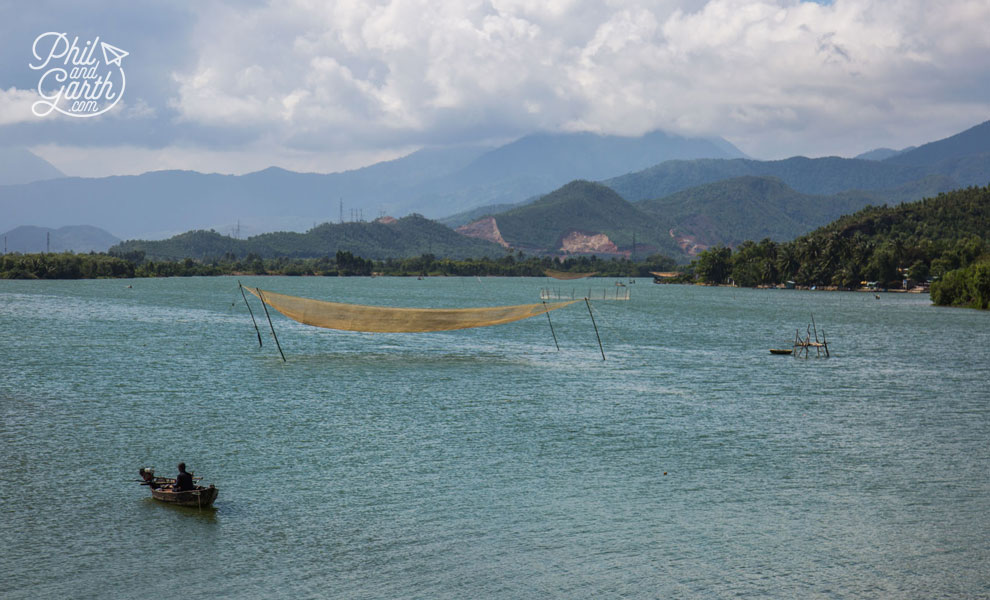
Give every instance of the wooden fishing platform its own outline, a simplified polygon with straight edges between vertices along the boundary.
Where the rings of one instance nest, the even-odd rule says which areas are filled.
[[[830,353],[824,329],[821,333],[821,339],[819,340],[817,328],[814,322],[814,318],[812,315],[812,324],[807,327],[806,332],[806,336],[802,339],[800,335],[800,331],[796,330],[795,340],[793,345],[795,356],[800,356],[803,351],[805,359],[810,356],[810,350],[814,348],[818,357],[821,357],[823,352],[826,358],[830,358]],[[814,336],[814,341],[812,341],[812,329]]]
[[[809,358],[811,349],[814,348],[818,357],[822,357],[823,351],[826,358],[830,358],[830,352],[824,330],[821,331],[821,339],[812,314],[812,323],[806,328],[806,334],[803,339],[800,335],[800,329],[796,330],[795,336],[792,348],[771,348],[770,353],[774,355],[789,355],[800,356],[803,354],[805,358]]]

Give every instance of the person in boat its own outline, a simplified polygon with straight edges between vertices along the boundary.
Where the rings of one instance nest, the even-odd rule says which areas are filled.
[[[176,477],[174,487],[173,486],[174,491],[189,491],[195,489],[192,474],[188,473],[184,462],[180,462],[178,465],[178,469],[179,473]]]

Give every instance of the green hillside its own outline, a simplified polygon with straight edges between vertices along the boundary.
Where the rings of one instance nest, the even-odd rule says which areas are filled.
[[[795,191],[776,178],[768,177],[744,176],[686,190],[661,199],[642,201],[637,206],[680,234],[689,235],[707,245],[736,245],[748,239],[768,238],[778,241],[788,240],[863,206],[857,199],[838,198],[803,194]]]
[[[503,213],[530,203],[540,198],[537,196],[515,203],[488,205],[453,214],[436,220],[438,222],[453,229],[473,222],[487,216]]]
[[[853,287],[863,280],[894,284],[905,277],[921,281],[931,276],[940,277],[952,270],[964,267],[990,249],[990,187],[974,187],[941,194],[936,197],[892,207],[870,207],[836,221],[790,243],[787,249],[797,267],[783,270],[797,282],[812,285],[835,285]]]
[[[778,178],[766,176],[742,176],[691,188],[666,197],[638,202],[634,205],[657,220],[665,230],[674,229],[678,236],[690,236],[698,243],[708,246],[720,245],[733,246],[747,240],[770,239],[776,241],[787,241],[867,206],[908,201],[920,196],[932,196],[955,188],[952,181],[944,176],[933,175],[897,188],[883,191],[849,191],[831,195],[817,195],[797,192]]]
[[[496,215],[497,224],[505,241],[514,247],[537,253],[553,253],[559,251],[563,238],[571,232],[590,234],[604,234],[623,251],[630,251],[635,240],[638,254],[661,253],[676,257],[680,251],[657,221],[604,185],[585,181],[574,181],[531,203]]]
[[[848,238],[864,236],[878,242],[897,241],[906,246],[916,246],[930,243],[934,246],[952,245],[962,240],[975,237],[990,241],[990,187],[972,187],[945,193],[920,201],[893,206],[870,207],[839,219],[797,240],[812,243],[835,237]]]
[[[117,256],[127,256],[142,255],[149,260],[164,261],[181,260],[187,258],[199,259],[219,257],[226,255],[240,257],[249,253],[250,240],[239,240],[211,231],[198,230],[183,233],[161,241],[128,240],[111,247],[107,253]]]
[[[285,257],[292,258],[313,258],[333,255],[339,250],[369,259],[405,258],[429,254],[451,258],[499,257],[506,253],[502,247],[486,241],[464,237],[444,226],[417,215],[412,215],[399,220],[364,223],[323,224],[304,233],[286,232],[270,233],[239,240],[210,231],[191,231],[160,241],[126,241],[111,248],[109,252],[119,255],[142,253],[150,260],[208,259],[228,256],[238,258],[253,255],[263,258]]]
[[[930,277],[940,278],[957,269],[965,268],[990,251],[990,187],[973,187],[942,194],[936,197],[892,207],[870,207],[839,219],[791,242],[780,244],[767,240],[757,243],[749,240],[732,251],[718,247],[701,254],[696,264],[696,271],[706,282],[721,283],[730,277],[739,285],[773,284],[793,279],[798,285],[855,288],[863,281],[877,281],[882,287],[899,286],[903,279],[923,281]]]
[[[806,194],[796,191],[776,177],[746,175],[698,186],[661,198],[629,203],[605,185],[584,181],[575,181],[533,202],[495,215],[502,237],[514,248],[537,254],[559,252],[562,238],[570,232],[604,233],[623,251],[630,250],[635,236],[638,254],[661,253],[682,261],[689,258],[678,242],[689,252],[718,245],[735,246],[747,240],[769,239],[776,242],[788,241],[867,206],[902,202],[925,192],[929,197],[953,188],[952,181],[945,176],[935,175],[884,191],[849,191],[831,195]]]
[[[884,204],[899,204],[936,196],[941,193],[948,192],[960,188],[955,179],[946,175],[934,174],[907,183],[897,187],[876,191],[850,190],[837,193],[835,197],[842,199],[854,200],[859,203],[857,209],[870,205],[878,206]]]
[[[633,203],[649,199],[662,198],[686,189],[741,176],[775,177],[793,189],[805,194],[830,195],[849,190],[866,190],[877,191],[900,187],[930,175],[931,171],[915,166],[906,166],[883,162],[832,157],[811,159],[800,156],[774,162],[741,159],[727,160],[704,159],[689,161],[668,161],[645,170],[606,180],[602,182]]]

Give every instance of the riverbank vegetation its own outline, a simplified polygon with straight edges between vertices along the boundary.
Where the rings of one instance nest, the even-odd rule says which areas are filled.
[[[648,277],[652,271],[669,271],[675,268],[674,260],[658,254],[636,262],[625,259],[603,259],[593,256],[582,256],[559,260],[549,257],[526,257],[523,253],[509,254],[497,259],[486,258],[457,260],[441,258],[428,254],[405,259],[370,260],[339,250],[335,255],[315,259],[279,258],[264,259],[256,255],[249,255],[242,260],[229,255],[207,260],[148,261],[141,252],[130,252],[119,255],[58,253],[36,254],[10,254],[0,257],[0,279],[61,279],[249,275],[323,276],[543,276],[546,269],[569,272],[594,273],[607,277]]]
[[[981,303],[986,260],[990,260],[990,187],[959,190],[921,201],[890,207],[869,207],[789,242],[777,243],[767,239],[757,242],[747,241],[735,248],[722,247],[708,248],[687,269],[697,281],[709,284],[732,284],[743,287],[785,285],[789,282],[797,286],[836,289],[857,289],[865,284],[881,288],[900,288],[932,282],[932,299],[938,305],[972,305]]]
[[[959,306],[987,310],[990,306],[990,259],[985,258],[962,269],[950,271],[942,278],[932,283],[931,290],[931,298],[936,305]]]

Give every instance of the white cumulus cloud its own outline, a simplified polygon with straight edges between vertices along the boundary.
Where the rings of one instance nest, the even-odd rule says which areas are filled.
[[[172,40],[142,19],[144,37],[172,44],[158,57],[136,39],[129,40],[128,75],[135,82],[114,117],[81,126],[38,125],[40,143],[73,146],[149,147],[145,156],[175,165],[195,147],[219,165],[261,164],[267,156],[290,168],[353,166],[344,156],[381,156],[420,146],[507,140],[535,131],[582,131],[634,135],[657,129],[684,135],[725,137],[756,158],[858,153],[879,146],[902,147],[948,136],[990,118],[990,3],[985,0],[838,0],[823,3],[788,0],[463,0],[444,3],[422,0],[271,0],[246,3],[218,0],[181,9],[143,7],[169,16],[183,31]],[[12,63],[7,70],[24,79],[0,93],[0,125],[28,140],[35,92],[23,90],[34,74]],[[127,38],[110,26],[99,31],[108,39]],[[19,57],[30,50],[3,46],[6,56]],[[260,153],[254,160],[244,160],[246,149]],[[225,151],[237,160],[219,160]]]
[[[33,114],[32,109],[33,104],[41,99],[35,90],[23,90],[12,87],[6,90],[0,88],[0,126],[26,122],[37,121],[38,117]]]
[[[178,85],[172,104],[182,120],[201,124],[253,128],[297,146],[314,148],[460,141],[479,136],[512,136],[536,129],[638,134],[657,128],[690,135],[723,135],[756,155],[784,156],[791,153],[864,150],[871,137],[905,143],[946,135],[986,119],[990,40],[983,25],[990,20],[990,3],[905,0],[839,0],[827,5],[789,0],[711,0],[707,2],[571,1],[536,3],[505,0],[439,3],[422,0],[312,2],[304,0],[282,0],[250,9],[223,5],[198,27],[196,67],[174,75]]]

